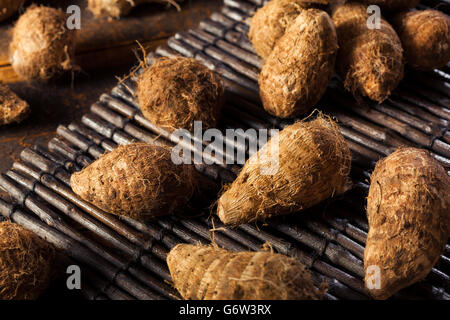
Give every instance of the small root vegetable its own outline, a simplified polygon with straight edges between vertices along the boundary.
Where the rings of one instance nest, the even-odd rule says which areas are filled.
[[[6,85],[0,83],[0,126],[2,125],[9,124],[15,122],[19,123],[23,120],[28,116],[30,112],[30,108],[27,102],[21,99]]]
[[[171,160],[171,151],[165,148],[142,143],[136,143],[119,147],[110,153],[106,154],[80,172],[73,174],[70,181],[73,191],[83,199],[112,214],[126,216],[138,219],[150,218],[169,214],[173,211],[185,205],[191,197],[195,189],[194,178],[194,170],[191,166],[185,165],[176,166]]]
[[[94,16],[105,16],[109,17],[118,18],[122,16],[128,15],[133,8],[141,4],[146,3],[167,3],[172,5],[178,9],[176,10],[180,10],[178,3],[174,0],[88,0],[88,9],[92,12]]]
[[[365,4],[366,9],[368,5],[376,5],[380,7],[382,15],[387,14],[388,14],[416,7],[419,4],[420,0],[356,0],[356,2],[359,2]]]
[[[398,85],[404,74],[403,51],[400,40],[391,25],[382,18],[380,22],[380,29],[368,29],[367,22],[369,16],[364,5],[355,3],[349,3],[337,7],[333,14],[333,19],[336,26],[340,48],[336,65],[337,72],[341,77],[347,90],[351,91],[356,97],[365,96],[380,103],[385,100]]]
[[[436,10],[424,10],[422,11],[403,12],[393,17],[393,25],[399,36],[405,53],[407,63],[414,69],[425,70],[431,70],[445,66],[450,59],[450,18],[445,14]]]
[[[263,67],[259,77],[260,94],[265,110],[275,116],[283,118],[296,117],[309,111],[322,97],[333,74],[336,56],[338,47],[337,42],[336,32],[332,21],[326,12],[316,9],[306,9],[301,12],[278,41]]]
[[[26,0],[0,0],[0,21],[6,20],[18,11],[25,1]]]
[[[307,122],[298,122],[282,130],[278,136],[274,137],[254,155],[247,161],[237,178],[220,198],[218,202],[217,214],[223,223],[234,226],[258,220],[264,220],[273,216],[295,212],[309,208],[328,198],[345,191],[348,186],[348,176],[351,164],[351,155],[348,147],[336,123],[321,116],[313,121]],[[274,172],[264,170],[270,166],[275,167]],[[271,174],[260,174],[266,171]]]
[[[303,264],[296,260],[283,255],[269,252],[233,252],[210,246],[197,246],[185,244],[179,244],[171,250],[167,258],[169,268],[175,287],[180,293],[184,299],[203,300],[317,300],[322,298],[324,292],[315,288],[311,280],[310,273]]]
[[[11,43],[9,49],[10,60],[13,68],[18,75],[27,80],[32,80],[36,79],[47,80],[65,71],[74,69],[72,62],[75,44],[75,31],[67,29],[66,24],[67,15],[62,10],[41,6],[32,5],[18,20],[13,30]]]
[[[450,234],[450,178],[444,168],[425,150],[410,148],[400,148],[392,154],[378,163],[372,175],[367,205],[367,213],[369,224],[369,231],[364,256],[364,262],[366,273],[366,286],[371,295],[377,299],[386,299],[398,291],[426,277],[439,258],[444,249]],[[375,266],[379,268],[380,288],[373,288],[373,280],[377,280],[377,275],[373,274]]]
[[[35,300],[45,291],[54,273],[52,269],[54,261],[56,263],[56,251],[54,247],[31,232],[16,224],[9,222],[0,222],[0,300]]]
[[[153,123],[172,129],[184,128],[192,132],[195,121],[201,121],[204,129],[212,128],[216,126],[224,103],[225,89],[221,78],[198,61],[191,58],[178,57],[174,58],[157,58],[152,65],[146,68],[140,76],[137,85],[137,92],[138,102],[144,116]]]
[[[265,59],[269,56],[278,40],[283,36],[286,30],[292,23],[299,14],[303,8],[301,0],[274,0],[267,3],[266,5],[259,9],[251,19],[251,22],[248,36],[259,56]]]

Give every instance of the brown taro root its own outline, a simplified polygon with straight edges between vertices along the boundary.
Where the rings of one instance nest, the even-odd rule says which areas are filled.
[[[138,102],[144,116],[153,123],[172,129],[186,129],[193,132],[194,121],[201,121],[204,129],[213,128],[217,124],[224,101],[225,88],[220,77],[196,60],[191,58],[177,57],[173,58],[157,58],[152,65],[146,68],[140,76],[137,85],[137,92]]]
[[[283,36],[286,30],[292,23],[299,14],[304,6],[301,0],[272,0],[257,11],[251,19],[251,22],[248,36],[259,56],[265,59],[269,56],[278,40]]]
[[[351,155],[348,147],[336,123],[322,116],[313,121],[307,122],[298,122],[282,130],[278,136],[274,137],[247,161],[237,178],[220,198],[218,202],[217,214],[223,223],[235,226],[257,220],[263,220],[277,215],[290,213],[309,208],[328,198],[345,191],[348,186],[348,176],[351,164]],[[265,170],[270,165],[274,171]]]
[[[30,109],[28,103],[19,98],[7,85],[0,84],[0,126],[2,125],[9,124],[15,122],[19,123],[27,117],[30,113]]]
[[[56,251],[54,247],[31,232],[16,224],[9,222],[0,222],[0,300],[33,300],[39,297],[46,289],[54,273],[52,269],[53,264],[56,260]]]
[[[444,168],[425,150],[410,148],[400,148],[385,159],[379,161],[371,177],[371,182],[367,204],[367,213],[369,224],[369,231],[364,256],[364,262],[366,273],[366,286],[371,295],[377,299],[386,299],[401,289],[425,278],[439,258],[448,240],[450,233],[450,178]],[[378,278],[380,287],[375,287]],[[379,274],[374,273],[379,267]]]
[[[9,53],[12,66],[16,73],[23,78],[29,80],[39,79],[48,80],[64,71],[73,69],[72,59],[74,52],[76,31],[67,29],[66,24],[67,15],[61,10],[42,6],[32,5],[18,20],[13,30],[12,39],[9,49]]]
[[[88,9],[96,16],[105,16],[109,17],[118,18],[122,16],[128,15],[132,9],[138,5],[145,3],[149,3],[153,2],[158,3],[168,3],[180,10],[179,6],[175,0],[88,0]]]
[[[167,258],[169,268],[175,287],[180,293],[184,299],[199,300],[317,300],[322,298],[324,292],[315,288],[311,280],[310,273],[303,264],[296,260],[283,255],[269,252],[233,252],[210,246],[197,246],[186,244],[179,244],[171,250]]]
[[[18,11],[25,1],[26,0],[0,0],[0,21],[6,20],[6,19],[10,17]]]
[[[169,149],[142,143],[136,143],[119,147],[113,151],[103,156],[80,172],[73,174],[70,181],[73,191],[83,199],[110,213],[139,219],[150,218],[169,214],[186,204],[192,196],[195,187],[194,180],[194,169],[187,165],[175,165],[171,160],[171,153]]]
[[[416,7],[419,4],[420,0],[356,0],[356,2],[359,2],[365,4],[366,9],[368,5],[376,5],[380,7],[382,15],[387,14],[394,12],[397,12],[403,10]]]
[[[309,111],[322,97],[333,74],[336,56],[338,47],[337,42],[336,32],[332,21],[326,12],[316,9],[306,9],[301,11],[295,20],[288,28],[283,36],[278,41],[263,67],[259,77],[260,94],[265,110],[275,116],[283,118],[296,117]]]
[[[365,96],[380,103],[386,99],[397,86],[403,77],[404,68],[403,57],[403,51],[400,40],[391,25],[382,18],[380,22],[380,29],[368,29],[367,22],[369,16],[366,12],[367,6],[356,3],[337,6],[333,14],[333,19],[336,26],[340,48],[336,65],[337,72],[342,77],[345,87],[357,97]]]
[[[403,12],[393,17],[393,25],[399,36],[404,50],[407,63],[414,69],[425,70],[430,70],[445,66],[450,59],[450,18],[445,14],[439,11],[433,10],[425,10],[421,11]]]

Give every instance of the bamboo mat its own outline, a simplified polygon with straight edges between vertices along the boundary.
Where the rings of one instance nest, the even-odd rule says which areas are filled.
[[[416,146],[428,149],[446,168],[450,168],[450,66],[424,74],[408,71],[403,82],[388,100],[380,105],[358,106],[352,97],[344,91],[340,79],[334,78],[318,108],[338,119],[353,156],[352,171],[353,189],[341,196],[299,214],[279,218],[264,224],[243,225],[235,229],[227,229],[207,209],[189,208],[185,214],[196,218],[164,217],[147,224],[129,219],[118,219],[79,199],[69,188],[70,174],[88,165],[105,152],[113,150],[117,145],[137,141],[174,146],[180,139],[146,120],[139,110],[134,97],[135,79],[131,78],[120,83],[109,93],[103,94],[80,121],[58,127],[57,134],[46,147],[37,146],[24,150],[12,169],[0,176],[0,186],[7,190],[15,201],[11,203],[6,199],[0,199],[0,213],[31,230],[64,250],[76,262],[86,267],[87,276],[82,292],[90,299],[179,299],[178,293],[170,286],[170,276],[165,261],[169,249],[181,242],[209,244],[212,236],[219,246],[232,250],[260,250],[263,244],[269,243],[275,251],[297,258],[311,269],[317,287],[325,280],[330,284],[326,299],[369,299],[364,289],[363,256],[368,227],[364,209],[370,174],[377,160],[391,153],[400,145]],[[180,55],[196,58],[223,77],[227,87],[227,103],[223,113],[221,129],[238,128],[246,129],[276,128],[281,129],[292,122],[270,116],[262,108],[258,93],[257,79],[261,63],[248,40],[248,19],[264,1],[260,0],[225,0],[224,8],[199,24],[198,28],[176,34],[147,58],[149,64],[155,57]],[[450,244],[425,280],[396,294],[392,299],[450,299]],[[232,182],[240,167],[219,164],[220,149],[216,154],[210,158],[214,165],[195,165],[208,181],[219,184]],[[449,1],[422,1],[422,7],[430,6],[448,12]],[[249,141],[242,143],[225,140],[224,144],[249,152]],[[212,191],[209,196],[213,199],[218,195]],[[203,152],[193,148],[192,153]]]

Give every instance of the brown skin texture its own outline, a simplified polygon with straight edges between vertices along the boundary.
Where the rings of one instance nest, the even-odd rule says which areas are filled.
[[[403,51],[400,40],[394,30],[388,22],[381,18],[381,29],[367,29],[367,22],[368,16],[365,5],[354,3],[337,6],[332,15],[338,35],[340,48],[336,64],[337,72],[343,80],[346,88],[358,98],[364,96],[380,103],[384,101],[398,85],[404,75]]]
[[[334,72],[335,61],[338,47],[336,33],[333,23],[327,13],[316,9],[302,10],[277,43],[262,69],[259,78],[260,95],[263,103],[264,109],[272,115],[283,118],[297,117],[311,110],[323,95]]]
[[[27,102],[21,99],[6,85],[0,83],[0,126],[2,125],[9,124],[15,122],[19,123],[23,120],[28,116],[30,112],[30,108]]]
[[[175,286],[185,300],[199,300],[317,300],[322,298],[324,292],[316,289],[312,283],[309,271],[298,261],[283,255],[269,252],[233,252],[210,246],[197,246],[185,244],[179,244],[171,250],[167,258],[167,263]]]
[[[31,232],[16,224],[9,222],[0,222],[0,300],[35,300],[45,291],[53,275],[52,265],[56,260],[56,251],[54,247]]]
[[[355,0],[355,2],[363,3],[366,7],[370,5],[378,5],[381,9],[381,11],[382,15],[400,11],[416,7],[420,2],[420,0]]]
[[[201,121],[204,129],[213,128],[217,125],[221,110],[225,100],[225,88],[220,77],[198,61],[190,58],[177,57],[175,58],[158,58],[151,66],[147,67],[139,77],[137,89],[138,102],[144,116],[153,123],[173,130],[181,128],[193,132],[194,121]]]
[[[18,20],[13,30],[12,40],[9,49],[9,53],[12,66],[18,75],[27,80],[48,80],[65,71],[73,69],[72,59],[74,52],[76,34],[74,30],[67,30],[66,23],[67,16],[62,10],[41,6],[32,5],[27,10]]]
[[[141,4],[146,3],[168,3],[173,5],[178,9],[180,8],[175,0],[88,0],[88,9],[92,12],[94,16],[102,16],[109,17],[118,18],[122,16],[128,15],[133,8]]]
[[[420,70],[431,70],[445,66],[450,59],[450,18],[442,12],[434,10],[424,10],[422,11],[402,12],[393,18],[393,25],[401,40],[404,49],[407,62],[412,68]]]
[[[371,182],[367,204],[367,213],[369,224],[369,231],[364,256],[364,263],[366,271],[366,287],[370,276],[367,272],[368,266],[378,266],[380,270],[381,289],[367,289],[375,299],[386,299],[401,289],[425,278],[437,261],[444,249],[450,234],[450,178],[445,170],[426,150],[411,148],[400,148],[388,157],[378,162],[371,178]]]
[[[7,19],[16,13],[26,0],[0,0],[0,21],[6,20]]]
[[[247,161],[237,178],[219,199],[218,203],[217,214],[223,223],[234,226],[259,220],[264,220],[274,216],[296,212],[309,208],[337,194],[344,192],[348,185],[348,176],[351,164],[351,155],[348,147],[336,124],[328,119],[321,117],[311,122],[299,122],[286,128],[280,132],[277,138],[272,138],[269,142]],[[279,167],[271,174],[261,174],[268,172],[262,171],[278,160]],[[275,150],[279,144],[279,158]]]
[[[195,189],[194,178],[194,170],[192,166],[184,165],[175,165],[171,160],[171,153],[169,149],[142,143],[136,143],[125,146],[121,146],[110,153],[104,155],[85,169],[72,175],[70,183],[74,192],[86,201],[95,205],[101,209],[112,214],[130,217],[142,220],[169,214],[183,206],[189,201]]]
[[[283,36],[286,30],[292,23],[306,5],[302,5],[302,1],[298,0],[272,0],[258,10],[252,18],[248,36],[254,47],[258,55],[265,60],[269,56],[278,40]]]

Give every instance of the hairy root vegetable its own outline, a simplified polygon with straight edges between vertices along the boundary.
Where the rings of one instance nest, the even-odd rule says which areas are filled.
[[[343,78],[345,87],[357,97],[365,96],[380,103],[385,100],[398,85],[404,74],[403,51],[400,40],[391,25],[382,18],[380,22],[380,29],[367,29],[368,16],[365,5],[354,3],[337,6],[333,14],[333,19],[336,26],[340,48],[336,65],[338,74]]]
[[[278,117],[287,118],[298,116],[307,112],[318,102],[324,93],[333,74],[338,45],[335,28],[332,21],[326,12],[316,9],[306,9],[301,12],[278,41],[263,67],[259,77],[260,93],[264,108],[267,112]]]
[[[30,108],[28,103],[19,98],[7,85],[0,84],[0,125],[10,124],[11,123],[16,122],[18,123],[25,119],[30,113]]]
[[[16,224],[8,222],[0,222],[0,300],[33,300],[39,297],[46,289],[54,273],[52,269],[53,264],[56,260],[56,251],[54,247],[31,232]]]
[[[136,143],[119,147],[110,153],[106,154],[80,172],[73,174],[70,181],[73,191],[83,199],[110,213],[140,219],[167,215],[186,204],[191,197],[195,189],[194,178],[194,170],[191,166],[185,165],[176,166],[171,160],[171,151],[165,148],[142,143]]]
[[[150,66],[144,69],[138,80],[137,91],[138,103],[145,117],[155,124],[173,129],[183,128],[193,131],[194,121],[201,121],[204,129],[215,127],[217,123],[225,100],[224,96],[225,90],[223,83],[220,77],[196,60],[191,58],[178,57],[174,58],[159,58]]]
[[[13,30],[12,40],[10,44],[9,53],[12,66],[18,75],[25,79],[29,80],[38,79],[47,80],[64,71],[73,69],[72,59],[74,52],[76,31],[67,29],[66,24],[67,15],[62,11],[57,9],[41,6],[37,6],[33,5],[19,18]]]
[[[172,5],[179,10],[181,9],[175,0],[88,0],[88,9],[96,16],[106,16],[111,17],[118,18],[122,16],[128,15],[132,9],[138,5],[145,3],[167,3]]]
[[[311,280],[309,271],[298,261],[283,255],[266,252],[233,252],[210,246],[197,246],[185,244],[179,244],[171,250],[167,258],[169,269],[176,288],[184,299],[201,300],[312,300],[321,299],[324,292],[315,288]]]
[[[265,59],[269,56],[278,40],[283,36],[286,30],[292,23],[299,14],[303,8],[301,0],[274,0],[269,2],[264,6],[258,10],[252,18],[248,35],[258,55],[264,59]]]
[[[351,164],[351,155],[348,147],[336,124],[332,120],[320,117],[313,121],[307,122],[299,122],[286,128],[280,132],[278,136],[274,137],[254,155],[248,160],[237,178],[220,198],[218,202],[217,213],[222,222],[233,226],[258,220],[263,220],[277,215],[290,213],[309,208],[328,198],[345,191],[348,186],[348,176]]]
[[[25,1],[26,0],[0,0],[0,21],[6,20],[18,11]]]
[[[399,36],[404,50],[407,62],[412,68],[423,70],[430,70],[445,66],[450,59],[450,18],[442,12],[434,10],[425,10],[421,11],[404,12],[397,15],[393,18],[393,25]]]
[[[372,175],[367,205],[367,213],[369,224],[369,231],[364,256],[364,261],[366,272],[366,286],[371,295],[378,299],[386,299],[398,291],[426,277],[439,258],[444,249],[450,234],[450,178],[444,168],[425,150],[410,148],[400,148],[388,157],[378,162]],[[379,268],[379,275],[374,274],[375,268]],[[375,287],[377,277],[379,281],[379,288]]]
[[[419,4],[420,0],[356,0],[356,2],[359,2],[365,4],[367,9],[367,6],[372,5],[376,5],[380,7],[381,9],[381,13],[384,14],[388,14],[393,12],[397,12],[403,10],[416,7]]]

